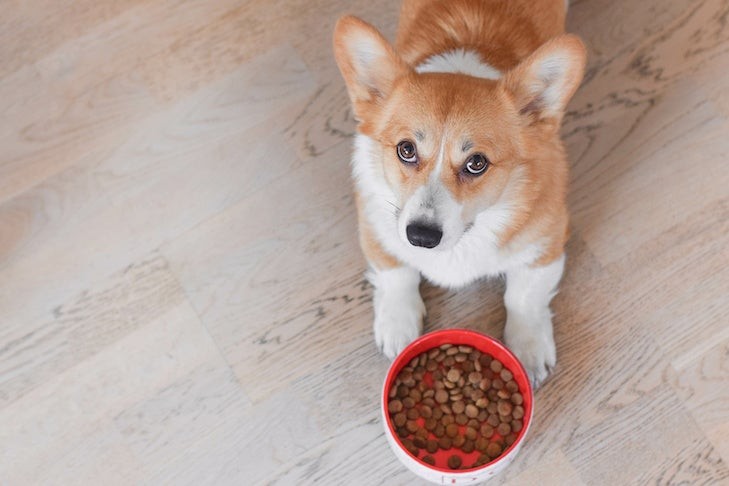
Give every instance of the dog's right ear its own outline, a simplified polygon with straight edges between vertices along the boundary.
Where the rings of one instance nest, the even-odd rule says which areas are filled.
[[[411,72],[411,68],[403,61],[393,48],[373,26],[353,16],[345,16],[338,20],[335,28],[333,39],[335,59],[344,78],[357,120],[361,121],[368,111],[375,107],[388,97],[397,79]]]

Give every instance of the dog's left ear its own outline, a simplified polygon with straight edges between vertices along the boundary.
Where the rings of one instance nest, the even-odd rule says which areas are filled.
[[[338,21],[335,28],[333,42],[336,61],[345,81],[355,114],[360,121],[365,118],[368,111],[380,105],[390,94],[397,80],[412,71],[391,46],[373,26],[353,16],[345,16]]]
[[[581,40],[576,36],[567,34],[552,39],[539,48],[503,77],[501,83],[514,100],[519,113],[530,123],[551,119],[557,121],[561,120],[565,107],[577,89],[583,77],[586,60],[586,50]]]

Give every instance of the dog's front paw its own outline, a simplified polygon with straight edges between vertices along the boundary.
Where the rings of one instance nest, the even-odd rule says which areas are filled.
[[[422,322],[425,311],[425,306],[416,287],[415,291],[387,293],[378,297],[375,306],[374,334],[376,343],[381,352],[390,359],[394,359],[403,349],[420,335],[422,331]]]
[[[526,370],[532,384],[536,390],[547,378],[556,364],[556,349],[552,334],[552,326],[551,321],[534,325],[530,325],[507,320],[504,336],[505,343],[518,358]]]

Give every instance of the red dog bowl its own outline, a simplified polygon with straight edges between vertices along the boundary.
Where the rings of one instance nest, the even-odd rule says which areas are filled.
[[[499,473],[514,459],[530,427],[533,410],[533,392],[527,375],[523,367],[514,354],[498,341],[481,333],[464,329],[449,329],[429,333],[416,340],[404,349],[392,363],[383,386],[381,410],[386,436],[393,451],[400,461],[409,469],[422,478],[437,484],[456,484],[473,483],[483,481]],[[388,394],[399,372],[415,357],[442,344],[468,345],[501,361],[505,367],[511,371],[524,399],[523,405],[524,409],[523,426],[516,439],[499,457],[486,464],[475,468],[452,470],[447,465],[447,459],[454,454],[460,455],[464,464],[473,464],[481,453],[476,450],[467,454],[454,447],[447,451],[439,450],[431,455],[435,460],[434,467],[421,460],[428,453],[422,449],[417,457],[411,454],[402,444],[388,413]],[[425,419],[419,418],[420,423]]]

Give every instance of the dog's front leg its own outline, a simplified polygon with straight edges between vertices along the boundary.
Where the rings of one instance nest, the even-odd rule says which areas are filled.
[[[549,305],[557,290],[564,269],[564,254],[556,260],[544,266],[533,267],[523,266],[506,272],[507,286],[504,300],[507,312],[507,319],[504,335],[505,342],[517,356],[525,367],[534,386],[538,387],[547,377],[556,363],[556,350],[553,336],[552,315]]]
[[[421,334],[423,317],[425,313],[425,307],[419,292],[420,275],[418,271],[406,266],[400,266],[379,271],[372,269],[368,272],[368,278],[374,287],[374,332],[376,344],[384,355],[391,359],[395,357],[409,344]]]

